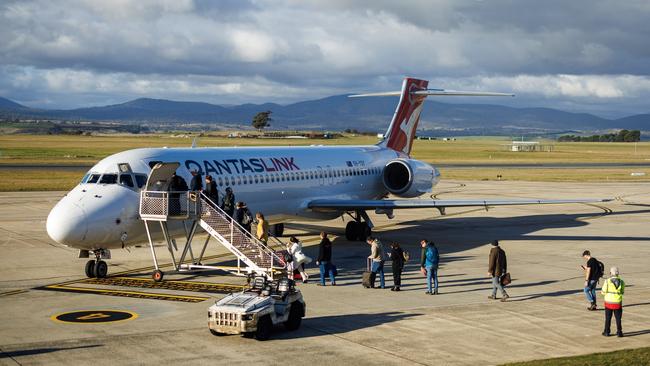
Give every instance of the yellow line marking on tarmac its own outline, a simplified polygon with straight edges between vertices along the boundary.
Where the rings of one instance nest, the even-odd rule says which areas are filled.
[[[170,280],[158,282],[151,279],[136,278],[128,277],[111,277],[100,279],[86,279],[79,284],[89,284],[113,286],[131,287],[157,289],[163,289],[181,291],[219,293],[229,293],[243,290],[246,287],[242,285],[193,281],[186,281]]]
[[[42,289],[69,292],[97,294],[122,297],[128,297],[149,299],[153,299],[175,301],[196,303],[197,302],[201,302],[209,299],[209,297],[199,296],[177,295],[158,293],[134,291],[116,290],[89,288],[61,285],[50,285],[40,288]]]

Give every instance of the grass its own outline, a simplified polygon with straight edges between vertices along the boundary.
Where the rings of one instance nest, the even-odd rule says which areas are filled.
[[[476,168],[456,169],[439,168],[443,179],[460,180],[483,180],[538,181],[595,182],[624,181],[637,182],[646,182],[650,181],[650,168],[611,168],[606,168],[539,169]],[[631,176],[633,172],[645,173],[645,176]],[[501,180],[496,176],[501,175]]]
[[[650,347],[644,348],[630,349],[604,353],[598,353],[586,355],[569,357],[557,358],[507,364],[503,366],[599,366],[603,365],[614,366],[623,366],[650,365]]]
[[[0,180],[0,192],[15,191],[68,191],[78,184],[85,172],[85,169],[79,169],[79,171],[57,170],[50,170],[4,169],[0,170],[4,178]]]
[[[435,164],[516,164],[549,163],[650,163],[650,143],[646,142],[636,144],[624,143],[562,143],[546,142],[554,145],[554,152],[509,152],[503,145],[508,142],[502,138],[486,138],[460,139],[455,141],[429,140],[415,140],[412,157]],[[125,150],[143,147],[190,147],[194,136],[165,134],[137,135],[122,134],[90,136],[54,135],[23,135],[0,135],[0,165],[21,164],[90,166],[106,156]],[[601,169],[505,169],[494,168],[458,169],[442,168],[443,179],[470,180],[497,180],[497,174],[505,180],[550,181],[650,181],[650,168],[607,168]],[[35,190],[69,190],[82,178],[85,168],[81,168],[77,171],[3,169],[3,179],[0,183],[0,191]],[[248,139],[217,137],[201,137],[198,141],[198,146],[219,146],[223,147],[271,145],[280,146],[315,145],[368,145],[377,143],[375,136],[347,136],[337,139]],[[647,176],[630,176],[631,172],[645,172]]]

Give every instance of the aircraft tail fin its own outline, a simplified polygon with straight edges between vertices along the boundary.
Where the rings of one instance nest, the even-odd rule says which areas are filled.
[[[391,122],[380,145],[408,155],[410,155],[412,146],[424,101],[428,95],[437,96],[513,96],[515,94],[487,92],[477,92],[459,91],[439,89],[427,89],[429,81],[406,77],[403,82],[401,91],[373,93],[353,95],[349,97],[390,96],[401,96]]]

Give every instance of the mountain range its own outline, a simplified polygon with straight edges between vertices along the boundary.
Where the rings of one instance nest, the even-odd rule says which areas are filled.
[[[222,125],[238,125],[249,127],[253,116],[260,111],[272,110],[272,128],[338,130],[350,128],[362,131],[384,132],[392,118],[397,100],[393,98],[348,98],[346,94],[319,99],[283,105],[273,103],[224,106],[200,102],[184,102],[159,99],[142,98],[119,104],[66,110],[31,108],[0,97],[0,116],[15,118],[28,118],[70,120],[113,121],[128,123],[196,123]],[[650,130],[650,114],[640,114],[618,119],[608,119],[586,113],[573,113],[550,108],[516,108],[498,105],[482,104],[452,104],[433,101],[427,101],[421,117],[421,131],[462,131],[481,134],[504,133],[587,131],[597,131],[613,129],[627,129]]]

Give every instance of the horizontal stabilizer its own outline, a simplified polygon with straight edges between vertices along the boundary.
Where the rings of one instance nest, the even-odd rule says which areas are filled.
[[[411,95],[432,96],[505,96],[514,97],[515,95],[511,93],[489,92],[461,91],[452,90],[436,89],[427,89],[425,90],[414,90],[410,92]],[[351,98],[358,97],[367,97],[390,96],[399,96],[403,93],[400,91],[392,91],[390,92],[386,92],[370,93],[350,95]]]

